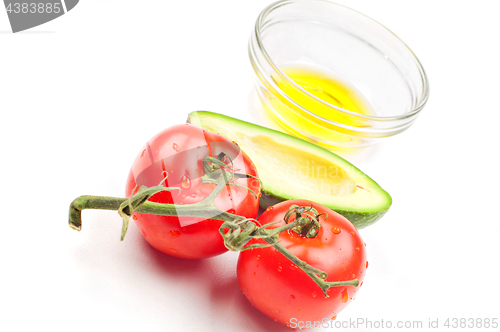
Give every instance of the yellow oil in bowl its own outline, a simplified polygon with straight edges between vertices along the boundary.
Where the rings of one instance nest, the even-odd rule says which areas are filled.
[[[279,68],[287,77],[277,74],[270,75],[278,89],[270,85],[266,86],[273,95],[266,98],[269,104],[267,109],[278,124],[294,135],[312,141],[317,144],[330,148],[341,148],[345,145],[350,147],[357,145],[359,132],[353,133],[353,128],[365,128],[369,126],[367,121],[358,115],[369,115],[373,113],[369,104],[363,96],[352,86],[319,69],[303,66],[292,65]]]

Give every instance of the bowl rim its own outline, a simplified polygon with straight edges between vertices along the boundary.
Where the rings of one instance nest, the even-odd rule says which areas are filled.
[[[279,0],[269,5],[262,10],[257,19],[254,28],[255,39],[258,47],[267,62],[280,77],[282,79],[303,93],[314,99],[318,102],[335,109],[348,115],[361,120],[379,121],[381,122],[402,120],[416,116],[424,107],[429,97],[429,84],[427,76],[423,67],[413,51],[394,33],[389,29],[377,21],[366,15],[349,7],[326,0]],[[297,3],[306,3],[309,2],[321,2],[330,5],[344,8],[362,17],[371,21],[381,27],[392,35],[412,56],[421,78],[422,90],[418,103],[411,111],[400,115],[386,116],[381,116],[357,113],[337,106],[327,102],[317,97],[304,89],[290,78],[276,65],[267,52],[262,42],[262,36],[260,30],[264,23],[264,19],[273,11],[284,6]],[[314,113],[299,105],[278,87],[277,90],[289,101],[310,115],[333,125],[337,125],[345,126],[344,124],[340,124],[324,118]]]

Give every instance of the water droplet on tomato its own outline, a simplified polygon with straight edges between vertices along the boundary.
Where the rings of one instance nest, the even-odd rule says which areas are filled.
[[[368,264],[369,265],[367,260],[366,263],[366,268],[368,268]]]
[[[266,211],[270,211],[274,208],[271,206],[270,206],[266,208]]]
[[[237,142],[233,140],[232,143],[233,143],[238,146],[238,143]]]
[[[278,268],[278,272],[281,272],[282,270],[282,266],[279,266]]]
[[[356,250],[359,251],[361,249],[358,247],[356,247]]]
[[[361,284],[359,286],[361,287],[363,283],[362,281]]]
[[[315,293],[314,291],[312,294],[313,297],[316,297],[317,295],[316,291]]]
[[[332,320],[336,320],[337,316],[338,315],[334,315],[331,319]]]
[[[231,214],[235,214],[237,212],[233,209],[229,209],[227,212]]]
[[[181,179],[181,186],[185,189],[187,189],[191,187],[191,179],[186,175],[184,175]]]
[[[334,227],[333,229],[332,227],[332,232],[335,234],[340,234],[341,232],[342,231],[338,228]]]
[[[302,308],[298,308],[299,312],[301,309]]]
[[[132,217],[133,220],[137,220],[137,216],[134,214]]]
[[[292,263],[290,265],[290,269],[294,270],[298,269],[298,266]]]
[[[260,259],[260,255],[258,255],[257,254],[256,259]]]
[[[146,151],[146,149],[144,149],[141,153],[140,157],[141,159],[144,155]]]
[[[169,234],[170,236],[175,238],[181,235],[182,234],[178,231],[170,231]]]
[[[190,195],[192,198],[196,198],[198,196],[196,195],[198,194],[194,193]]]
[[[351,231],[351,235],[354,236],[355,235],[354,231]]]
[[[356,277],[355,274],[352,274],[352,278],[354,279]]]
[[[181,151],[180,150],[179,146],[175,143],[173,143],[173,149],[177,152]]]
[[[294,300],[296,298],[292,293],[291,295],[291,299]]]
[[[342,303],[346,303],[348,300],[348,295],[346,287],[342,292],[341,294],[342,296]]]

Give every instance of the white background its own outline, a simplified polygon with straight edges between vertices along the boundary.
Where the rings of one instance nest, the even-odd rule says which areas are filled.
[[[6,12],[0,9],[0,111],[1,181],[0,198],[1,311],[0,328],[7,331],[87,331],[91,330],[150,331],[288,331],[254,309],[240,292],[235,273],[237,252],[201,261],[180,260],[158,253],[144,241],[133,223],[124,242],[119,242],[121,220],[114,211],[84,211],[82,232],[73,231],[66,225],[69,202],[81,194],[122,196],[129,167],[142,145],[153,135],[171,125],[185,122],[188,112],[204,109],[254,121],[259,105],[252,90],[253,73],[247,55],[247,42],[258,13],[272,1],[156,1],[82,0],[71,12],[51,22],[22,33],[11,34]],[[499,221],[500,191],[498,151],[500,74],[499,1],[453,1],[341,0],[337,1],[378,20],[403,39],[418,56],[430,79],[430,100],[415,124],[407,131],[358,156],[355,163],[393,196],[393,205],[388,214],[376,224],[360,232],[367,244],[370,265],[360,296],[338,316],[337,321],[362,318],[375,322],[422,321],[425,328],[430,318],[442,325],[447,318],[499,318]]]

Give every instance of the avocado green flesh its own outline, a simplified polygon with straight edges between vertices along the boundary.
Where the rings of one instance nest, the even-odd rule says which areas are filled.
[[[304,140],[267,128],[215,113],[203,111],[197,111],[189,114],[189,122],[211,132],[217,133],[237,143],[253,162],[257,168],[258,174],[263,184],[263,194],[260,200],[261,207],[265,208],[284,200],[293,199],[307,199],[328,207],[346,217],[359,229],[372,224],[381,218],[388,210],[392,202],[391,197],[375,182],[354,166],[336,154]]]

